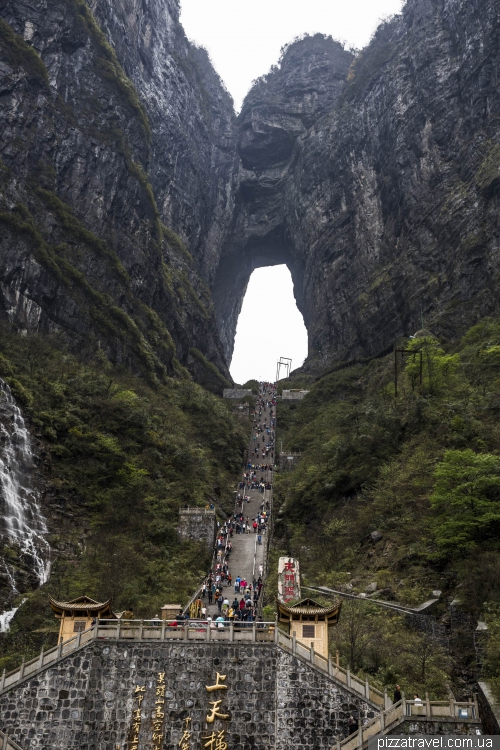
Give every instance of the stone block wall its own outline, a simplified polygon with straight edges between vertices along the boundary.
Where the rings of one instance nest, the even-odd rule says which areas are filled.
[[[375,713],[371,706],[345,688],[338,686],[321,673],[291,654],[279,648],[277,658],[277,707],[276,750],[289,750],[302,747],[316,750],[331,748],[335,743],[338,735],[340,739],[348,735],[347,724],[352,711],[363,722],[374,717]]]
[[[137,686],[144,687],[139,736],[139,750],[152,750],[152,716],[155,706],[157,673],[165,672],[164,736],[162,750],[178,750],[186,717],[191,719],[191,750],[203,747],[202,739],[214,731],[223,731],[230,750],[291,750],[298,747],[329,748],[334,743],[336,734],[344,735],[350,711],[359,711],[363,719],[374,715],[370,707],[310,666],[273,644],[230,643],[226,642],[184,643],[180,641],[134,642],[104,640],[93,642],[76,654],[63,658],[58,664],[0,697],[0,726],[25,750],[128,750],[134,711],[137,707],[135,692]],[[212,725],[206,722],[210,701],[222,700],[218,710],[230,716],[228,721],[216,718]],[[208,692],[206,686],[215,685],[217,672],[226,676],[227,690]]]
[[[500,734],[500,706],[492,692],[491,687],[488,682],[482,681],[478,681],[478,693],[477,697],[478,701],[479,711],[484,729],[486,734],[496,735]]]
[[[91,675],[96,662],[92,648],[87,648],[72,655],[67,656],[52,667],[45,670],[39,675],[6,694],[0,696],[0,728],[5,731],[24,749],[69,750],[80,748],[80,739],[83,729]]]
[[[429,719],[412,717],[412,718],[402,722],[386,734],[395,736],[419,734],[450,736],[458,736],[469,735],[474,736],[482,733],[480,721],[468,720],[444,721],[437,718]]]
[[[193,513],[193,509],[186,510],[182,509],[179,512],[179,517],[178,534],[181,539],[192,539],[201,541],[205,543],[209,549],[213,548],[215,542],[217,527],[215,512],[207,512],[203,509]]]

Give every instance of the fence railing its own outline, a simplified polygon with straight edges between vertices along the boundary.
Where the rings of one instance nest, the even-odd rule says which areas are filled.
[[[479,716],[477,702],[431,701],[426,697],[426,701],[410,701],[404,699],[384,710],[350,736],[336,743],[331,750],[353,750],[363,747],[373,735],[382,734],[405,719],[412,717],[429,718],[438,717],[443,721],[479,720]]]
[[[0,730],[0,750],[22,750],[22,748],[10,738],[9,739],[8,735]]]
[[[194,620],[187,620],[182,622],[161,620],[126,620],[100,620],[92,627],[61,643],[28,662],[23,662],[20,667],[0,677],[0,693],[12,688],[15,684],[56,662],[61,658],[92,641],[111,640],[140,641],[169,641],[198,642],[223,641],[231,643],[240,642],[250,642],[256,644],[264,644],[275,643],[295,655],[305,660],[351,691],[380,708],[387,706],[387,698],[381,691],[351,674],[349,669],[345,670],[319,654],[312,648],[308,648],[278,628],[275,622],[225,622]]]
[[[215,516],[216,513],[215,508],[197,507],[187,507],[179,509],[179,514],[182,515],[210,515]]]
[[[255,622],[219,623],[215,621],[189,620],[183,622],[160,620],[118,620],[100,620],[92,627],[59,644],[50,650],[42,651],[36,658],[22,663],[20,667],[8,673],[4,671],[0,679],[0,694],[21,681],[56,662],[61,658],[92,641],[108,639],[138,641],[162,641],[181,640],[185,642],[202,641],[215,641],[266,643],[274,642],[276,638],[276,622]]]
[[[355,693],[381,708],[385,706],[387,702],[386,694],[369,684],[368,680],[363,681],[351,673],[349,669],[345,670],[341,667],[333,663],[331,658],[326,658],[314,651],[312,647],[308,648],[292,637],[282,631],[278,631],[277,643],[293,653],[307,660]]]

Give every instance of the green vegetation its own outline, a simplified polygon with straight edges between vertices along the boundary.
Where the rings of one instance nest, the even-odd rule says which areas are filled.
[[[67,0],[75,9],[77,19],[94,41],[99,53],[96,64],[100,75],[111,82],[116,90],[140,122],[147,143],[151,138],[151,130],[146,112],[130,79],[126,76],[113,48],[109,43],[96,21],[90,9],[84,0]]]
[[[0,18],[0,45],[7,57],[7,62],[16,68],[22,67],[29,76],[39,80],[45,85],[49,85],[49,79],[48,72],[42,60],[35,50],[28,44],[24,40],[20,35],[16,34],[9,24],[2,18]]]
[[[228,388],[231,387],[231,383],[223,376],[215,365],[208,360],[206,358],[199,350],[195,348],[191,348],[190,353],[204,368],[207,371],[213,375],[218,383],[224,388]]]
[[[40,263],[50,270],[58,281],[64,284],[70,296],[86,308],[89,316],[102,331],[121,340],[132,349],[144,369],[144,373],[154,381],[159,373],[162,377],[165,372],[165,366],[156,355],[135,321],[123,310],[115,304],[112,298],[96,290],[87,280],[84,274],[73,265],[66,257],[66,246],[50,246],[37,228],[34,220],[26,206],[18,204],[12,212],[0,211],[0,221],[7,225],[14,232],[27,238],[34,246],[35,256]],[[163,340],[164,345],[169,345],[169,354],[173,353],[173,343],[169,336]],[[151,322],[159,322],[155,313],[151,311]]]
[[[395,53],[395,47],[392,35],[393,24],[390,19],[379,26],[369,46],[364,49],[353,61],[349,69],[345,88],[342,96],[345,101],[359,100],[370,86],[373,80]]]
[[[259,383],[256,379],[251,379],[241,386],[244,389],[251,389],[253,395],[258,395],[259,389]]]
[[[378,585],[378,596],[410,606],[423,603],[435,588],[444,591],[437,617],[446,622],[448,601],[459,596],[469,614],[484,619],[486,605],[500,604],[500,433],[498,426],[500,411],[500,321],[487,319],[471,329],[458,344],[442,345],[428,331],[403,344],[411,353],[398,357],[398,397],[394,398],[394,355],[334,371],[317,381],[300,404],[278,403],[279,438],[287,450],[300,451],[303,456],[294,469],[277,477],[275,500],[286,510],[276,530],[280,547],[299,557],[306,582],[362,593],[372,581]],[[383,684],[390,672],[403,682],[405,670],[397,639],[393,640],[396,657],[374,664],[367,648],[358,664]],[[426,680],[411,679],[413,687],[438,692],[444,684],[440,673],[451,669],[440,658]],[[459,656],[466,668],[472,668],[474,656],[468,644]],[[375,544],[369,534],[378,530],[382,536]],[[500,677],[499,661],[489,671]]]
[[[191,381],[167,379],[155,388],[121,368],[112,366],[102,351],[84,363],[66,351],[62,340],[56,337],[15,336],[0,329],[0,376],[5,378],[31,417],[32,426],[47,450],[47,479],[50,491],[44,505],[52,515],[51,527],[62,528],[50,540],[55,557],[51,579],[42,589],[28,595],[28,602],[19,610],[10,632],[0,639],[0,667],[12,668],[17,660],[35,655],[42,644],[53,644],[55,620],[47,604],[47,593],[64,600],[84,593],[101,601],[112,595],[115,611],[131,607],[137,616],[153,616],[165,602],[185,602],[195,589],[209,562],[210,552],[197,542],[178,542],[176,531],[179,508],[185,505],[205,505],[208,497],[217,497],[220,504],[231,502],[233,488],[247,437],[224,402]]]
[[[500,605],[496,602],[490,603],[486,606],[485,619],[488,626],[488,637],[484,662],[483,667],[483,677],[488,680],[498,701],[500,701]]]
[[[371,683],[377,683],[380,690],[384,686],[392,688],[399,683],[402,689],[409,697],[415,692],[423,696],[427,691],[432,701],[441,698],[446,694],[446,685],[450,667],[450,659],[442,645],[431,641],[425,634],[417,632],[406,626],[402,616],[382,609],[373,604],[347,600],[343,602],[339,626],[332,631],[331,650],[335,653],[338,649],[341,663],[344,667],[350,666],[359,675],[367,675]]]
[[[495,144],[490,141],[490,147],[488,153],[482,162],[480,167],[474,176],[473,181],[483,192],[489,192],[493,185],[498,185],[500,178],[500,144]]]

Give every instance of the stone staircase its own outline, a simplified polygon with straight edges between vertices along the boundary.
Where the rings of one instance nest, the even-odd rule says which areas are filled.
[[[425,702],[406,701],[404,697],[401,701],[383,710],[369,722],[360,727],[358,731],[332,747],[332,750],[354,750],[358,748],[367,748],[369,739],[374,736],[390,734],[400,725],[407,721],[419,724],[431,724],[436,720],[442,725],[450,724],[450,728],[459,726],[458,733],[469,725],[480,726],[478,706],[477,701],[471,702],[441,701],[430,701],[427,697]],[[432,729],[430,727],[427,733],[432,734]]]

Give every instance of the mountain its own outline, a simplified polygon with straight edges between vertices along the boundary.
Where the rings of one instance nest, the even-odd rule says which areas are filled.
[[[389,350],[399,336],[412,334],[424,324],[443,337],[457,337],[483,316],[498,311],[498,191],[500,184],[500,153],[498,73],[499,61],[499,5],[491,0],[408,0],[401,14],[380,26],[368,47],[354,57],[336,43],[318,36],[297,41],[285,50],[279,66],[255,85],[246,98],[238,122],[238,147],[241,163],[234,229],[225,248],[213,294],[226,353],[230,355],[241,295],[252,266],[286,261],[293,275],[297,304],[304,317],[309,337],[309,370],[324,371],[331,363],[375,356]],[[239,291],[235,299],[230,295],[235,283]]]
[[[445,473],[448,452],[472,450],[496,470],[496,382],[488,374],[498,367],[500,130],[499,72],[500,6],[495,0],[408,0],[401,14],[381,24],[367,48],[357,53],[320,34],[299,39],[284,48],[276,67],[252,86],[238,115],[206,52],[188,41],[180,24],[178,0],[2,0],[0,16],[0,373],[32,437],[34,484],[47,525],[53,565],[49,582],[35,594],[29,555],[3,537],[0,601],[12,610],[27,596],[1,646],[0,668],[37,651],[54,623],[46,609],[46,590],[67,598],[83,593],[105,598],[110,587],[117,606],[148,616],[162,603],[165,590],[184,602],[209,563],[204,550],[176,539],[178,508],[214,500],[228,513],[245,443],[244,430],[218,395],[231,381],[229,370],[238,316],[252,269],[285,262],[291,270],[295,296],[309,332],[309,356],[295,384],[309,386],[319,377],[309,401],[280,415],[286,443],[304,454],[284,509],[289,513],[277,538],[297,555],[308,546],[316,560],[306,573],[340,586],[354,571],[362,587],[376,581],[403,599],[421,578],[420,595],[435,585],[454,595],[460,576],[468,593],[486,581],[481,571],[465,572],[474,553],[457,561],[439,554],[447,519],[436,491],[436,462]],[[423,384],[405,360],[403,407],[391,393],[392,349],[398,340],[411,349],[417,331],[428,354]],[[385,498],[397,480],[414,505],[395,522]],[[498,581],[497,529],[490,526],[484,568]],[[366,535],[381,529],[386,539],[371,556]],[[343,556],[330,543],[339,530],[351,550]],[[326,531],[310,541],[309,530],[326,522]],[[453,377],[457,368],[474,366],[469,377]],[[417,542],[410,536],[421,521]],[[397,536],[404,520],[404,544]],[[494,476],[489,485],[496,503]]]
[[[189,44],[178,21],[178,3],[122,4],[101,2],[90,6],[81,0],[62,0],[47,7],[42,3],[3,3],[1,25],[2,93],[1,116],[1,228],[0,270],[3,318],[23,332],[63,332],[75,351],[103,348],[116,363],[122,363],[152,380],[180,373],[185,365],[202,382],[218,391],[230,379],[216,330],[209,288],[210,258],[228,202],[226,188],[233,171],[232,102],[203,52]]]

